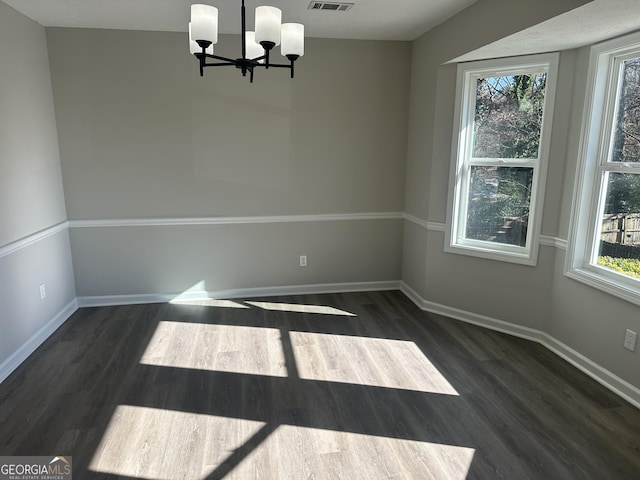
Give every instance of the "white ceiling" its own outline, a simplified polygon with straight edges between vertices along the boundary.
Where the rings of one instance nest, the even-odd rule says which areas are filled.
[[[640,29],[640,0],[595,0],[589,3],[492,43],[452,60],[454,62],[503,57],[564,50],[592,44]]]
[[[413,40],[478,0],[349,0],[355,4],[348,12],[314,11],[307,9],[311,0],[245,0],[247,11],[247,27],[253,29],[253,14],[255,7],[265,3],[283,9],[283,21],[304,23],[306,37],[382,40]],[[238,33],[240,29],[240,0],[0,0],[45,26],[187,32],[191,3],[199,1],[219,7],[220,33]],[[451,61],[465,61],[562,50],[587,45],[640,29],[640,0],[593,0],[583,6],[470,52]]]
[[[311,0],[246,0],[248,30],[253,28],[253,13],[256,6],[267,4],[283,9],[283,22],[296,22],[305,24],[305,35],[310,37],[385,40],[412,40],[451,17],[478,0],[344,0],[355,4],[348,12],[322,11],[307,10]],[[191,3],[208,3],[219,8],[219,27],[221,33],[238,33],[240,29],[240,0],[1,0],[10,6],[44,26],[164,31],[187,31]]]

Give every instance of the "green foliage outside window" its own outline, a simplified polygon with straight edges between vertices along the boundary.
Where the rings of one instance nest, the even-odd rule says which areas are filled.
[[[525,245],[533,179],[533,169],[526,167],[489,167],[473,166],[471,172],[471,181],[467,219],[467,238],[523,246]]]
[[[640,175],[634,174],[610,173],[609,177],[607,194],[605,206],[605,214],[640,213]]]
[[[474,126],[474,141],[473,156],[477,158],[538,158],[546,83],[546,72],[537,74],[483,78],[477,80]]]
[[[640,259],[624,258],[617,258],[606,256],[598,256],[598,265],[605,267],[636,278],[640,278]]]

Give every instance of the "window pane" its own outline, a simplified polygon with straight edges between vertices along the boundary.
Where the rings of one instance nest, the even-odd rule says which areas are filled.
[[[618,103],[618,109],[615,121],[614,138],[611,160],[615,162],[640,162],[640,58],[636,58],[623,63],[622,82]]]
[[[492,77],[478,79],[476,89],[473,150],[473,158],[538,158],[546,82],[546,73],[524,75]]]
[[[466,238],[520,246],[525,246],[526,240],[533,174],[533,168],[527,167],[498,167],[472,166],[471,171],[471,179],[466,224]]]
[[[627,275],[640,278],[640,174],[610,173],[607,186],[605,208],[601,224],[600,248],[598,258],[598,264]]]

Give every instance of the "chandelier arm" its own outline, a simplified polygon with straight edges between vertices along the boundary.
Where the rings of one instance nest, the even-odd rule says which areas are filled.
[[[208,58],[220,60],[226,62],[236,63],[236,59],[220,56],[212,54],[204,54],[198,53],[194,55],[199,58],[200,58],[204,57],[205,61]]]
[[[284,68],[291,69],[293,65],[289,64],[275,64],[271,63],[270,65],[269,63],[269,67]],[[260,66],[266,66],[261,64]]]
[[[204,64],[204,67],[226,66],[237,66],[237,64],[235,63],[226,62],[222,63],[214,63]]]
[[[279,68],[289,69],[291,73],[291,78],[294,78],[294,61],[292,60],[290,64],[271,64],[270,63],[268,67],[267,66],[263,64],[258,64],[254,66],[257,66],[267,68],[272,67]]]

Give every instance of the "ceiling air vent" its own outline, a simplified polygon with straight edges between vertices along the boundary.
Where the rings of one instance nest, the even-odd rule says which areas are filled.
[[[311,10],[320,10],[337,11],[341,11],[343,12],[348,10],[355,4],[351,3],[347,3],[325,2],[310,2],[308,9]]]

